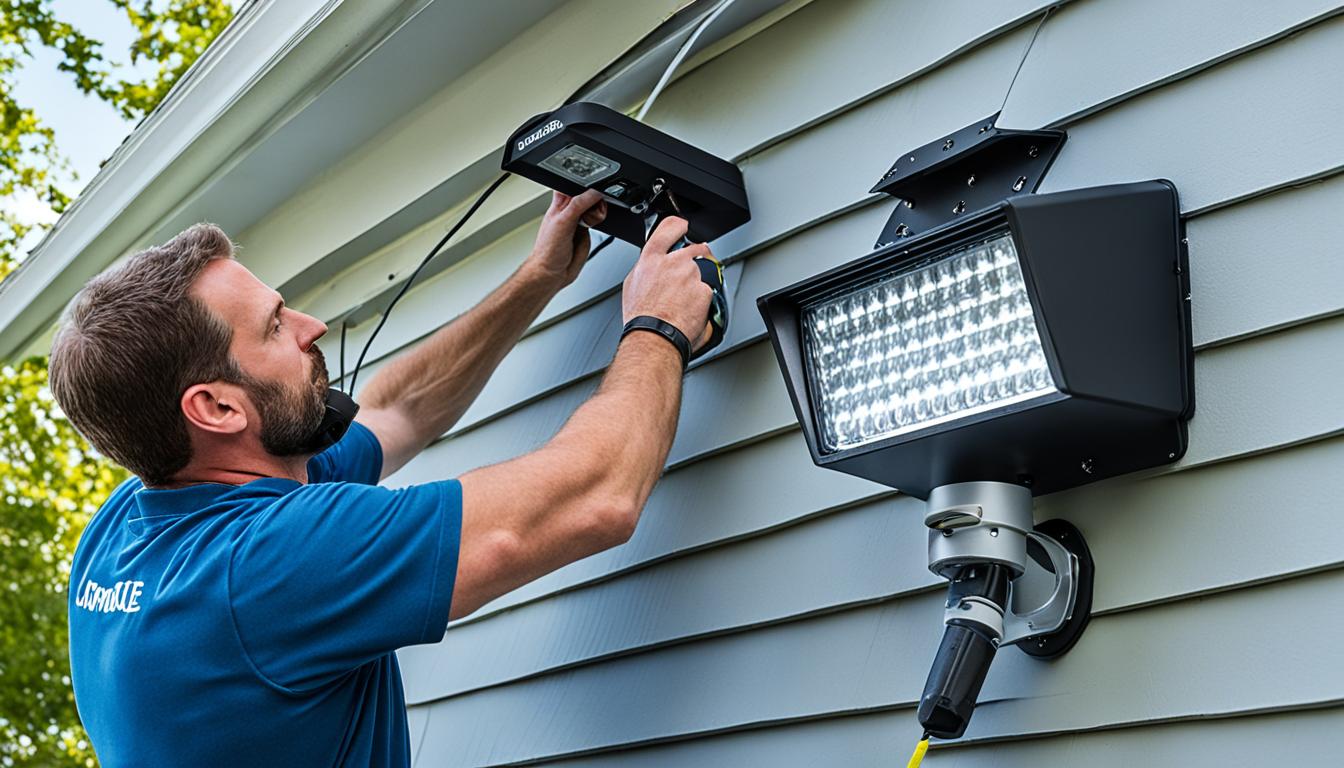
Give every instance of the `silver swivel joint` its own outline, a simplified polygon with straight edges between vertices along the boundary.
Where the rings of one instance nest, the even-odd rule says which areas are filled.
[[[917,710],[919,720],[929,734],[941,738],[957,738],[964,734],[995,653],[1003,645],[1021,644],[1028,654],[1049,658],[1069,650],[1086,625],[1091,603],[1092,563],[1080,533],[1069,524],[1056,520],[1033,528],[1031,491],[1025,487],[1001,482],[969,482],[936,487],[929,494],[925,522],[929,529],[929,569],[950,581],[944,616],[944,633]],[[1044,603],[1025,609],[1019,607],[1014,590],[1020,579],[1034,569],[1052,575],[1054,585]]]

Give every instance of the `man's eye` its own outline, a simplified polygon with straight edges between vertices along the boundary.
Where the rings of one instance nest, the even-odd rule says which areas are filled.
[[[281,328],[281,322],[277,320],[272,329],[272,334],[277,335]]]

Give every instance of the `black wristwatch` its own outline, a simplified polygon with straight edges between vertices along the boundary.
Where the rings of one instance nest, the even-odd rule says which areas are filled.
[[[690,359],[691,350],[689,341],[685,334],[670,323],[652,316],[642,315],[634,318],[624,325],[621,337],[622,339],[631,332],[640,331],[646,331],[660,335],[675,346],[681,357],[684,371]]]

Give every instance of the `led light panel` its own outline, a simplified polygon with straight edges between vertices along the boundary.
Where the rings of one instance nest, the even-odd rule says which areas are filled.
[[[1058,391],[1049,370],[1012,237],[1006,234],[947,254],[932,261],[804,307],[801,320],[808,363],[809,385],[816,410],[822,451],[832,453]]]
[[[616,173],[620,167],[619,163],[575,144],[569,144],[542,161],[541,166],[560,174],[579,184],[587,185]]]

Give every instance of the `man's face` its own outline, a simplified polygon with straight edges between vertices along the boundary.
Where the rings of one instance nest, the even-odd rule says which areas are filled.
[[[245,376],[242,382],[260,421],[259,437],[264,448],[274,456],[296,456],[312,452],[311,437],[324,417],[328,375],[323,355],[314,342],[326,332],[326,326],[318,319],[285,307],[282,298],[235,260],[215,260],[208,265],[191,291],[233,329],[230,351]]]

